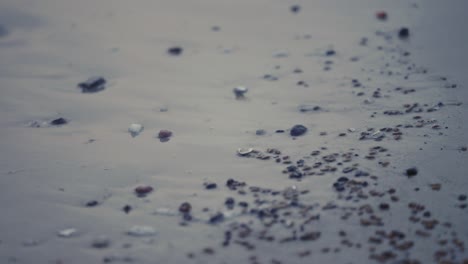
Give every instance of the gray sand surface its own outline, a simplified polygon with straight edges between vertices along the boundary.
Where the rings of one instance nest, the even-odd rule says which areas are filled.
[[[468,123],[468,43],[466,1],[379,1],[369,0],[335,1],[326,0],[290,2],[277,0],[128,1],[124,0],[1,0],[0,5],[0,199],[2,206],[0,217],[0,263],[395,263],[468,263],[468,254],[463,243],[468,243],[468,203],[459,196],[468,195]],[[337,172],[305,176],[298,182],[282,172],[289,164],[236,155],[237,148],[252,148],[263,152],[275,147],[294,162],[305,157],[308,165],[323,161],[322,155],[351,152],[357,155],[349,164],[329,163]],[[266,228],[257,211],[283,200],[283,195],[253,194],[249,188],[255,186],[280,191],[294,185],[300,191],[310,191],[300,195],[300,206],[291,205],[279,213],[269,234],[275,236],[275,241],[260,240],[260,232]],[[369,183],[360,193],[338,192],[333,186],[339,177],[353,178],[355,172],[345,173],[341,171],[352,164],[371,175],[355,179]],[[107,88],[97,93],[82,93],[76,85],[95,75],[106,77]],[[395,128],[399,125],[402,136],[397,140],[390,130],[381,141],[358,139],[368,129]],[[151,226],[157,231],[154,236],[141,237],[129,236],[126,232],[134,225]],[[224,204],[226,197],[249,203],[249,209],[228,210]],[[320,219],[298,228],[305,216],[294,216],[302,206],[309,206],[305,215],[320,215]],[[230,178],[247,183],[244,194],[229,190],[225,185]],[[184,201],[192,205],[192,221],[185,221],[177,209]],[[293,139],[288,130],[297,123],[308,127],[307,133]],[[105,249],[95,249],[91,243],[97,236],[106,236],[111,243]],[[155,190],[145,197],[136,197],[134,188],[141,185],[151,185]],[[403,232],[405,237],[369,239],[378,236],[378,230]],[[131,123],[141,123],[145,128],[137,137],[131,137],[127,130]],[[245,100],[236,100],[232,91],[237,86],[249,87]],[[164,128],[174,133],[168,142],[160,142],[156,134]],[[370,148],[378,146],[387,150],[371,160],[366,158]],[[225,218],[220,224],[209,224],[209,218],[218,212],[224,212]],[[60,116],[70,122],[58,127],[43,125]],[[78,232],[70,237],[58,237],[58,231],[74,227]],[[305,242],[301,235],[320,231],[320,238]],[[319,111],[299,112],[299,105],[321,106]],[[165,51],[174,46],[183,47],[182,55],[172,56]],[[398,32],[401,27],[408,27],[411,33],[407,39],[399,39]],[[406,113],[403,104],[415,104],[423,111]],[[374,16],[381,9],[388,13],[387,21],[380,21]],[[425,206],[420,212],[411,213],[410,202]],[[415,177],[406,177],[405,170],[412,167],[419,169]],[[229,246],[222,246],[227,230],[233,233]],[[246,237],[238,234],[239,226],[253,231]],[[217,183],[217,189],[207,190],[203,185],[208,182]],[[381,219],[377,225],[362,223],[374,217]],[[289,7],[295,4],[301,5],[298,13],[292,13]],[[134,208],[127,214],[121,210],[126,204]],[[423,221],[434,221],[435,228],[426,227]],[[336,209],[322,210],[329,203],[336,204]],[[396,115],[383,114],[389,110],[403,111]],[[92,200],[99,202],[94,208],[85,205]],[[296,232],[293,241],[280,241]],[[256,135],[256,129],[265,129],[266,135]],[[389,210],[379,209],[382,203],[391,205]],[[425,121],[423,127],[414,127],[420,119]],[[322,150],[319,156],[309,155],[315,150]],[[353,87],[353,79],[359,80],[360,87]],[[360,45],[361,38],[367,38],[367,45]],[[268,74],[278,79],[263,78]],[[336,54],[325,56],[332,49]],[[440,103],[432,112],[426,111]]]

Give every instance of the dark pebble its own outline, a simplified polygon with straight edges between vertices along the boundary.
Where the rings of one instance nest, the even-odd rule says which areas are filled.
[[[274,132],[279,133],[284,133],[286,131],[284,130],[277,130]]]
[[[217,188],[217,184],[215,183],[205,183],[204,186],[205,184],[205,188],[209,190],[209,189],[213,189]]]
[[[385,203],[381,203],[379,206],[380,209],[383,210],[388,210],[390,208],[389,204]]]
[[[210,224],[217,224],[223,221],[224,219],[224,215],[221,213],[217,213],[217,214],[211,217],[209,221]]]
[[[414,168],[410,168],[406,170],[406,175],[409,177],[416,176],[418,172],[417,168],[413,167]]]
[[[167,139],[171,137],[172,136],[172,132],[168,130],[160,130],[160,132],[158,134],[158,138],[161,139]]]
[[[139,186],[134,189],[134,190],[137,195],[137,196],[142,197],[143,197],[152,192],[153,191],[153,187],[149,186]]]
[[[129,205],[125,205],[122,209],[127,215],[132,209],[133,208]]]
[[[326,51],[325,55],[328,56],[332,56],[336,54],[337,53],[333,50],[330,50]]]
[[[249,206],[247,202],[241,201],[243,202],[239,202],[238,205],[242,207],[247,208]]]
[[[405,27],[404,27],[400,29],[398,33],[399,38],[401,39],[405,39],[409,37],[409,29]]]
[[[177,47],[172,47],[167,50],[168,54],[169,54],[173,56],[178,56],[182,54],[183,50],[181,47],[175,46]]]
[[[293,13],[298,13],[300,11],[301,7],[298,5],[294,5],[290,7],[290,11]]]
[[[459,195],[458,198],[459,201],[463,201],[467,200],[467,195]]]
[[[376,13],[376,18],[383,21],[386,20],[387,20],[388,16],[386,12],[384,11],[380,11]]]
[[[266,134],[266,130],[262,129],[258,129],[257,131],[256,129],[256,134],[257,136],[261,136]]]
[[[179,207],[179,212],[187,214],[188,212],[189,214],[192,208],[191,204],[187,202],[182,203]]]
[[[99,202],[95,200],[93,200],[86,203],[87,208],[88,207],[94,207],[100,204],[99,203]]]
[[[295,171],[293,172],[289,175],[290,180],[291,179],[300,179],[304,176],[303,175],[301,172]]]
[[[306,133],[308,129],[305,126],[301,125],[296,125],[292,127],[290,131],[290,135],[295,137],[296,136],[300,136]]]
[[[78,84],[78,88],[79,86],[82,90],[82,93],[95,93],[101,91],[105,89],[106,80],[102,77],[91,77],[86,81]]]
[[[62,118],[57,118],[59,119],[52,120],[50,123],[51,125],[58,126],[67,124],[69,122],[66,119]]]
[[[226,197],[225,204],[228,209],[232,209],[234,208],[235,202],[234,198],[228,197],[227,199]]]

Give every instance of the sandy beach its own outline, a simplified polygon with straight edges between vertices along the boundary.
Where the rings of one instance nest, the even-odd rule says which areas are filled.
[[[0,263],[272,263],[467,263],[468,177],[468,65],[467,1],[385,1],[363,0],[343,1],[217,0],[184,1],[64,0],[1,0],[0,5],[0,200],[3,204],[0,219]],[[89,84],[79,85],[94,76],[103,77],[105,85]]]

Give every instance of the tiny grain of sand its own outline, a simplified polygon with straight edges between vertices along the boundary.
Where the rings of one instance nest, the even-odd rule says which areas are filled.
[[[374,1],[368,0],[336,1],[222,0],[181,1],[3,0],[0,4],[0,115],[0,263],[404,263],[467,263],[467,137],[468,35],[465,30],[467,1]],[[103,76],[107,81],[105,89],[85,93],[76,85],[93,76]],[[243,85],[249,91],[236,97],[232,89]]]

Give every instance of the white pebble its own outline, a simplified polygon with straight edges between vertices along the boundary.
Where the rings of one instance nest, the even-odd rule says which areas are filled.
[[[131,227],[127,232],[128,235],[138,237],[154,236],[156,233],[156,231],[153,227],[149,226],[140,226],[136,225],[136,226]]]
[[[135,123],[129,126],[128,131],[131,135],[132,137],[136,137],[137,136],[142,132],[144,128],[143,125]]]
[[[78,230],[74,228],[67,228],[69,229],[65,229],[58,232],[58,236],[61,237],[68,238],[74,236],[76,233],[77,235]]]

